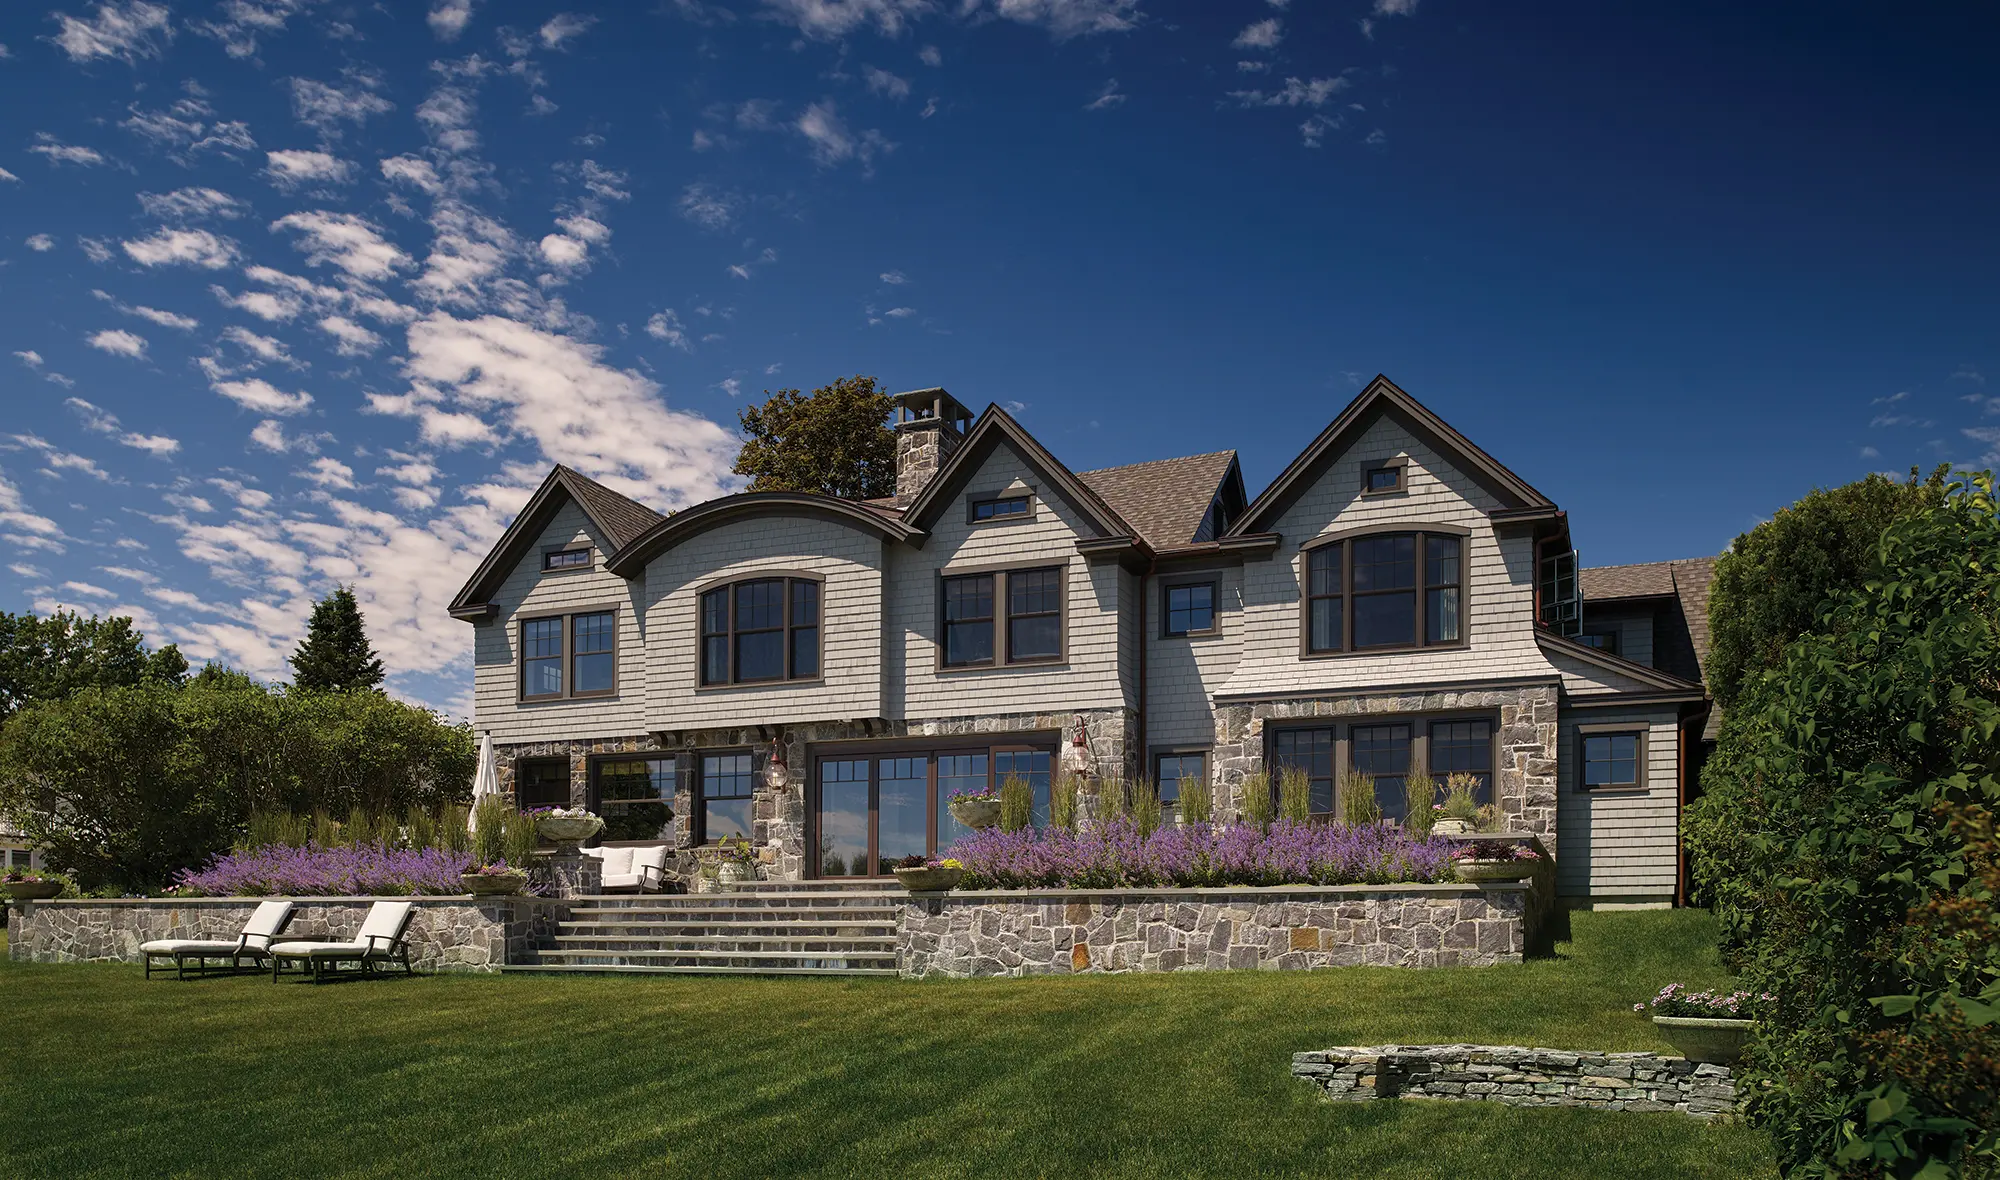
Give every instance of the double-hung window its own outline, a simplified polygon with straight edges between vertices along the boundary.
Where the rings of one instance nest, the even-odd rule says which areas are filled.
[[[700,683],[705,686],[813,679],[820,675],[820,581],[803,577],[773,577],[741,581],[706,590],[700,598],[701,650]]]
[[[729,837],[753,835],[753,756],[748,752],[727,752],[701,755],[699,774],[700,805],[697,816],[701,829],[695,836],[700,842],[713,843]]]
[[[520,621],[520,699],[530,701],[610,695],[616,691],[616,611],[598,611],[527,619]]]
[[[945,669],[1059,661],[1063,654],[1064,571],[1060,566],[999,572],[944,576],[940,581],[942,649],[940,662]]]
[[[1192,752],[1164,753],[1155,755],[1155,782],[1158,797],[1163,807],[1178,808],[1186,794],[1209,791],[1206,752]]]
[[[1464,642],[1465,538],[1450,533],[1411,531],[1342,538],[1314,545],[1303,553],[1302,649],[1308,655],[1453,646]]]

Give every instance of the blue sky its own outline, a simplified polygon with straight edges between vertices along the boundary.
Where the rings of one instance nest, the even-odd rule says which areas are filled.
[[[663,510],[731,490],[735,413],[763,390],[869,372],[894,389],[943,384],[972,406],[1003,402],[1076,469],[1236,446],[1253,494],[1376,372],[1385,372],[1567,508],[1587,564],[1706,554],[1809,487],[1944,460],[1986,466],[2000,450],[1993,133],[2000,83],[1986,60],[2000,21],[1984,6],[1507,5],[1466,0],[1250,0],[1172,5],[1153,0],[687,0],[596,9],[469,0],[364,5],[273,0],[131,2],[0,11],[0,608],[132,613],[152,639],[278,678],[315,594],[354,582],[399,693],[462,710],[471,635],[443,606],[552,461],[566,462]]]

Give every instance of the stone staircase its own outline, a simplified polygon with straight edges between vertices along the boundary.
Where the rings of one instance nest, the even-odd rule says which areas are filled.
[[[557,934],[535,950],[529,962],[505,966],[505,971],[522,972],[895,976],[899,909],[909,894],[893,882],[767,882],[729,892],[682,895],[598,895],[573,898],[569,919],[560,923]]]

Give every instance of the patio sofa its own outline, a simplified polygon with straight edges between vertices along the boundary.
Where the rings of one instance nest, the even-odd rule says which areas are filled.
[[[664,844],[634,845],[608,845],[582,850],[587,854],[598,858],[602,865],[601,888],[606,891],[665,892],[668,887],[666,863],[670,848]]]

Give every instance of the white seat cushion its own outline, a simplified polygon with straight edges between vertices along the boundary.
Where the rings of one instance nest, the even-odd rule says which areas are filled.
[[[347,955],[357,955],[366,952],[366,943],[357,942],[285,942],[276,944],[269,949],[273,955],[281,957],[297,957]]]
[[[632,865],[633,872],[637,875],[645,868],[664,869],[668,849],[664,844],[649,847],[637,848],[633,850]]]
[[[607,880],[615,875],[620,876],[630,875],[633,871],[633,859],[634,849],[630,847],[616,847],[606,846],[596,850],[602,861],[603,872]]]
[[[160,955],[182,954],[189,955],[199,952],[221,955],[236,953],[239,944],[235,941],[187,940],[152,940],[141,945],[140,949],[143,954]]]

